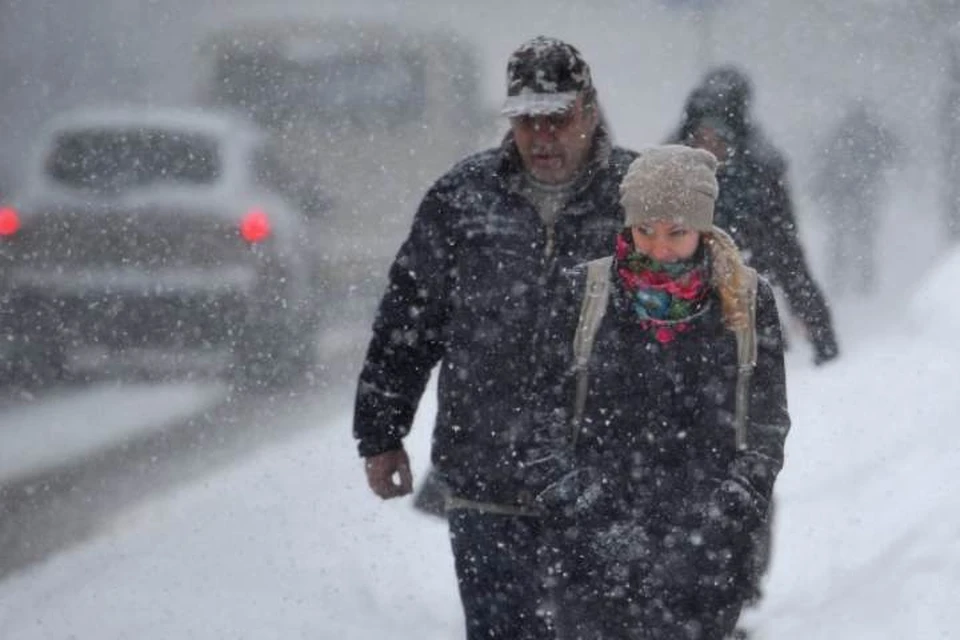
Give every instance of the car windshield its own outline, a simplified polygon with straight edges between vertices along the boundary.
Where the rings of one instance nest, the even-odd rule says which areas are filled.
[[[216,91],[221,102],[248,110],[265,125],[276,125],[295,115],[317,116],[331,118],[382,119],[388,122],[404,121],[417,116],[423,103],[423,81],[415,64],[410,60],[400,57],[341,55],[306,55],[302,50],[290,55],[262,52],[235,53],[221,58],[217,66]]]
[[[55,180],[71,187],[106,192],[118,192],[154,186],[159,183],[194,185],[211,183],[217,180],[221,171],[217,145],[213,138],[199,134],[188,134],[160,129],[135,128],[120,130],[91,129],[60,134],[56,139],[47,161],[47,173]]]

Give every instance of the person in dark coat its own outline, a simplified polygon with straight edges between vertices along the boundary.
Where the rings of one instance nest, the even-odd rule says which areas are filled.
[[[524,457],[532,468],[546,465],[557,480],[538,493],[555,539],[556,626],[561,639],[723,640],[732,632],[742,606],[751,593],[750,561],[783,460],[784,442],[789,429],[781,330],[771,286],[745,266],[730,236],[713,225],[716,159],[704,150],[670,145],[646,150],[632,163],[621,188],[626,227],[616,236],[616,253],[609,269],[609,299],[585,367],[586,393],[582,406],[575,401],[581,379],[570,365],[569,347],[579,326],[562,309],[580,309],[586,287],[582,269],[572,271],[572,285],[554,303],[556,324],[548,331],[558,347],[541,358],[542,376],[563,382],[543,385],[538,425]],[[742,395],[746,416],[737,424],[738,342],[735,332],[753,326],[757,334],[752,386]],[[758,283],[751,297],[750,281]]]
[[[622,222],[617,186],[635,154],[612,145],[587,64],[574,46],[552,38],[537,37],[515,50],[507,65],[508,96],[502,112],[510,118],[510,131],[500,147],[466,158],[427,191],[389,273],[389,283],[380,303],[356,392],[354,430],[371,489],[382,498],[396,498],[413,490],[409,462],[403,443],[433,368],[439,364],[438,409],[433,435],[432,464],[446,495],[446,509],[468,640],[551,638],[542,610],[547,592],[539,578],[543,549],[543,526],[516,455],[516,443],[530,427],[531,402],[542,393],[536,388],[537,354],[544,340],[542,329],[550,319],[549,305],[566,267],[605,254]]]
[[[708,149],[722,162],[717,174],[720,190],[716,206],[716,224],[732,236],[749,263],[783,291],[791,313],[801,320],[813,347],[815,364],[821,364],[837,357],[839,350],[830,310],[824,295],[812,276],[800,241],[787,179],[787,165],[782,154],[777,151],[750,118],[752,88],[749,79],[739,69],[724,66],[711,70],[688,97],[683,121],[670,141]]]
[[[819,170],[814,183],[814,191],[831,225],[829,274],[832,285],[831,290],[840,293],[851,288],[860,295],[870,293],[874,288],[876,276],[876,238],[879,227],[879,209],[886,190],[885,173],[894,163],[899,153],[900,144],[893,132],[881,123],[877,116],[864,100],[860,99],[853,102],[828,135],[819,150]]]

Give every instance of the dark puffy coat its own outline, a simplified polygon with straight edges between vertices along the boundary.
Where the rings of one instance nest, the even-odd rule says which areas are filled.
[[[731,155],[720,167],[717,174],[720,190],[715,213],[715,224],[729,232],[751,265],[783,291],[790,309],[806,325],[818,362],[837,356],[838,348],[830,311],[823,293],[811,275],[799,237],[787,176],[787,164],[784,158],[749,119],[750,88],[745,79],[740,84],[727,78],[733,71],[724,68],[724,73],[714,74],[725,81],[721,82],[709,74],[704,84],[694,89],[686,102],[683,121],[671,138],[671,142],[686,143],[704,118],[719,118],[729,127]]]
[[[767,164],[748,154],[735,156],[721,165],[717,175],[720,190],[716,206],[715,223],[730,233],[751,265],[782,289],[790,309],[805,324],[818,361],[836,356],[838,349],[830,311],[823,293],[811,275],[799,238],[791,200],[783,171],[778,164]]]
[[[619,203],[618,184],[635,154],[612,147],[601,124],[588,167],[578,180],[574,194],[554,224],[546,229],[535,208],[518,193],[523,165],[509,135],[501,148],[474,155],[456,166],[428,191],[392,267],[358,385],[353,429],[361,455],[368,456],[401,447],[433,367],[439,362],[438,410],[433,439],[432,463],[454,497],[510,505],[524,502],[513,444],[529,428],[532,384],[537,364],[535,355],[562,268],[609,253],[624,216]]]
[[[752,586],[750,567],[753,537],[761,527],[783,459],[784,440],[789,429],[781,331],[771,287],[761,279],[757,303],[758,359],[751,388],[746,450],[736,450],[733,423],[737,366],[735,335],[724,326],[719,298],[713,298],[710,309],[672,342],[660,345],[636,320],[619,286],[615,286],[589,361],[589,392],[571,466],[579,470],[574,502],[553,504],[561,524],[561,562],[566,564],[572,583],[567,590],[569,619],[603,621],[605,637],[634,637],[623,630],[640,625],[649,638],[688,637],[678,628],[691,622],[707,630],[731,627]],[[544,375],[565,380],[542,408],[541,417],[553,415],[551,438],[562,445],[562,430],[570,424],[577,377],[550,371],[570,363],[560,348],[542,362]],[[558,308],[579,307],[584,284],[579,274],[567,297],[557,300]],[[575,327],[557,325],[551,332],[572,335]],[[675,618],[676,628],[663,621],[666,611]],[[703,638],[721,636],[708,631]]]

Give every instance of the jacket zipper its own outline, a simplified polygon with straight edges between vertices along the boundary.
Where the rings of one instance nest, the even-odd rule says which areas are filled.
[[[555,247],[556,236],[555,223],[547,223],[545,227],[546,236],[544,250],[544,256],[547,266],[549,266]]]
[[[531,352],[535,360],[540,349],[547,320],[542,317],[545,308],[549,307],[548,293],[546,285],[551,283],[551,275],[554,269],[556,245],[556,223],[544,224],[545,236],[545,243],[541,261],[540,278],[540,284],[537,288],[535,294],[537,312],[531,338]]]

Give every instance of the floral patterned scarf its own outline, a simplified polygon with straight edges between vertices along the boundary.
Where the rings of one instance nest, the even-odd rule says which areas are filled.
[[[672,341],[677,334],[688,330],[691,321],[705,312],[709,306],[710,276],[708,252],[701,247],[689,260],[666,263],[659,262],[637,251],[633,243],[631,231],[627,229],[617,237],[616,260],[617,271],[631,308],[643,327],[650,330],[657,341],[664,344]]]

